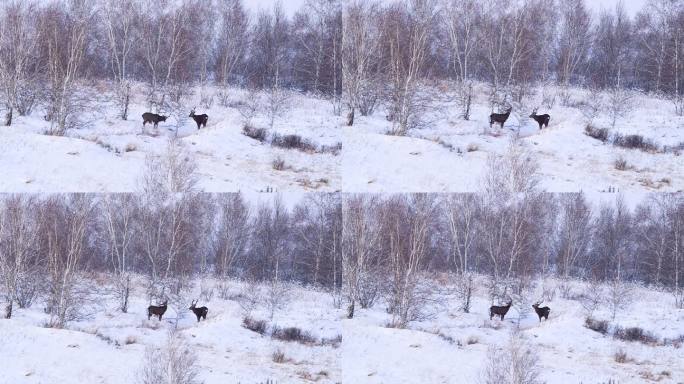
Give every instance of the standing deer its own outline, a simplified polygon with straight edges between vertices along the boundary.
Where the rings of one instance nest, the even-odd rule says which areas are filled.
[[[198,115],[195,114],[195,109],[192,109],[190,113],[189,117],[192,117],[196,123],[198,128],[198,131],[202,126],[203,125],[206,129],[206,127],[208,120],[208,115],[204,114]]]
[[[490,116],[490,129],[494,123],[496,123],[500,124],[502,129],[503,129],[505,123],[509,117],[513,107],[509,107],[506,112],[502,114],[500,113],[492,113]]]
[[[512,304],[512,300],[510,298],[509,301],[507,305],[505,306],[491,306],[490,309],[490,321],[495,315],[500,316],[501,320],[504,320],[504,317],[510,308]]]
[[[539,125],[539,129],[541,130],[545,125],[547,129],[549,124],[550,119],[550,115],[546,114],[541,115],[537,115],[537,109],[535,109],[529,117],[535,120]]]
[[[165,300],[163,304],[160,306],[156,306],[150,305],[148,308],[148,319],[149,321],[152,315],[157,316],[159,317],[159,321],[161,321],[162,317],[162,315],[166,312],[167,308],[167,304],[168,300]]]
[[[539,318],[540,323],[542,318],[544,318],[547,320],[550,312],[550,308],[547,306],[540,308],[539,309],[539,305],[544,301],[542,300],[541,300],[532,305]]]
[[[165,122],[167,118],[168,117],[164,116],[148,112],[147,112],[142,115],[143,119],[143,131],[146,124],[147,123],[151,123],[153,124],[156,129],[157,127],[159,122]]]
[[[197,318],[197,321],[200,322],[200,318],[204,318],[205,321],[208,312],[208,308],[205,306],[197,308],[196,307],[197,300],[194,300],[189,308],[189,309],[193,311]]]

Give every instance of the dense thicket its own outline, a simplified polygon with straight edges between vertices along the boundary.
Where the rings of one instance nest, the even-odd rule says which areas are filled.
[[[345,198],[345,206],[352,207],[345,215],[345,257],[349,257],[353,266],[361,264],[363,269],[388,268],[396,263],[408,263],[417,271],[451,271],[460,273],[475,272],[492,275],[496,279],[528,277],[540,274],[556,274],[562,277],[605,280],[619,279],[642,282],[659,286],[683,287],[684,197],[677,194],[655,194],[633,208],[628,208],[619,195],[615,201],[597,206],[580,193],[555,194],[537,193],[521,196],[496,196],[480,193],[440,195],[431,194],[397,195],[385,197],[359,195]]]
[[[224,194],[214,195],[198,193],[167,194],[160,188],[157,194],[65,195],[6,195],[0,197],[0,275],[8,316],[13,304],[25,305],[38,292],[47,293],[49,305],[57,309],[71,307],[60,300],[73,300],[81,272],[103,271],[115,277],[122,309],[126,308],[132,272],[147,276],[151,288],[162,286],[162,293],[171,294],[184,288],[192,276],[236,277],[256,281],[296,281],[313,286],[335,289],[341,287],[341,235],[342,209],[339,196],[332,194],[318,194],[307,197],[290,209],[279,198],[257,205],[249,203],[239,194]],[[57,313],[61,324],[70,316]]]
[[[180,100],[188,91],[188,86],[200,84],[239,85],[261,89],[286,88],[333,97],[341,95],[341,5],[336,0],[311,0],[290,18],[285,14],[280,3],[275,2],[271,9],[252,15],[244,6],[242,0],[56,0],[48,2],[29,0],[11,0],[0,3],[0,99],[6,112],[5,124],[10,125],[15,112],[21,115],[29,114],[35,104],[46,106],[46,119],[55,122],[55,132],[59,133],[70,126],[72,110],[84,103],[80,85],[90,80],[108,80],[115,83],[122,119],[127,117],[132,80],[147,83],[148,101],[159,108],[170,108],[167,103]]]
[[[385,297],[398,325],[421,318],[420,310],[430,299],[434,287],[425,281],[425,276],[453,271],[458,277],[476,273],[490,276],[493,287],[499,284],[512,295],[516,287],[527,287],[535,276],[556,276],[562,279],[582,279],[616,284],[627,281],[638,282],[673,290],[678,306],[684,305],[684,196],[673,194],[656,194],[644,200],[633,209],[628,208],[619,195],[614,201],[599,206],[588,201],[582,193],[551,194],[524,189],[514,193],[492,191],[475,194],[418,194],[381,196],[353,195],[344,198],[345,214],[343,236],[345,276],[344,280],[352,317],[354,303],[368,308],[379,297]]]
[[[343,61],[344,87],[352,125],[354,111],[365,115],[372,112],[377,101],[383,101],[387,106],[389,119],[395,122],[394,133],[400,134],[418,125],[426,91],[424,85],[435,80],[455,80],[457,85],[477,80],[491,84],[493,96],[498,92],[504,93],[498,102],[519,101],[528,94],[530,86],[538,83],[581,86],[604,89],[632,88],[667,95],[681,102],[684,89],[684,0],[649,0],[644,8],[633,17],[628,16],[620,2],[615,8],[598,13],[592,11],[584,0],[398,0],[391,2],[352,0],[346,3],[343,20]]]

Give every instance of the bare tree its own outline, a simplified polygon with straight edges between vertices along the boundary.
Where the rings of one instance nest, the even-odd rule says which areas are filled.
[[[47,118],[51,123],[49,134],[63,135],[67,129],[74,127],[79,123],[78,119],[81,108],[77,87],[80,77],[91,25],[94,18],[93,2],[82,0],[68,1],[68,8],[62,7],[63,3],[58,2],[50,5],[43,9],[40,18],[40,40],[46,55],[47,67],[49,102]]]
[[[470,262],[471,254],[476,243],[479,205],[478,196],[473,194],[454,194],[449,196],[445,199],[446,211],[451,244],[450,265],[453,266],[457,273],[462,274],[469,272],[471,269]]]
[[[348,305],[348,317],[352,319],[357,301],[364,308],[372,306],[378,293],[379,287],[374,282],[377,277],[372,269],[373,254],[380,238],[379,225],[372,220],[378,203],[377,198],[358,195],[346,197],[343,202],[344,217],[342,230],[343,242],[343,250],[342,254],[343,264],[343,279],[346,289]]]
[[[249,24],[249,17],[245,10],[241,0],[221,0],[218,5],[221,21],[217,50],[217,79],[224,87],[231,82],[237,80],[236,77],[244,65],[249,44],[248,32]]]
[[[144,364],[141,369],[139,382],[142,384],[158,384],[162,383],[185,384],[193,384],[198,383],[199,369],[195,352],[191,349],[187,342],[183,340],[181,335],[173,332],[169,334],[167,343],[161,349],[157,349],[153,347],[148,347],[146,351]]]
[[[0,11],[0,83],[7,111],[4,124],[8,126],[12,124],[13,116],[15,109],[21,115],[27,114],[31,109],[35,96],[35,91],[31,89],[33,85],[33,76],[38,66],[37,62],[36,48],[38,40],[37,35],[36,23],[31,20],[31,15],[38,11],[34,3],[24,0],[4,2]]]
[[[293,254],[295,258],[293,262],[295,274],[306,282],[315,286],[331,287],[336,291],[341,285],[341,255],[341,236],[342,210],[338,196],[331,194],[318,194],[307,197],[303,203],[296,206],[293,212],[293,231],[298,241]]]
[[[376,21],[379,16],[378,4],[358,0],[349,2],[344,10],[342,51],[344,91],[346,96],[346,101],[349,112],[347,124],[352,126],[357,108],[362,117],[372,114],[379,96],[377,80],[378,63],[379,59],[378,48],[380,43],[379,32]]]
[[[192,26],[189,22],[194,14],[192,10],[192,4],[187,3],[177,6],[167,0],[155,1],[147,0],[144,4],[141,23],[141,33],[143,57],[146,69],[146,77],[150,87],[149,101],[159,110],[166,108],[166,96],[171,96],[175,101],[179,101],[186,90],[189,74],[189,64],[192,60],[193,44],[192,46],[193,33]]]
[[[119,309],[126,314],[128,308],[131,285],[132,268],[135,264],[134,247],[135,236],[137,232],[136,222],[138,210],[137,197],[132,194],[121,194],[117,195],[105,195],[101,201],[101,218],[104,229],[104,240],[108,251],[107,260],[113,271],[115,278],[116,290],[119,302]]]
[[[436,0],[412,0],[407,3],[396,3],[385,12],[385,19],[383,23],[383,49],[387,56],[386,60],[388,69],[387,80],[389,87],[387,99],[389,104],[389,116],[393,123],[391,134],[404,135],[410,130],[419,126],[423,110],[429,101],[424,98],[429,97],[420,87],[427,61],[431,30],[437,16]]]
[[[426,271],[426,262],[428,258],[428,249],[430,242],[430,231],[437,205],[434,196],[419,194],[415,195],[393,197],[384,202],[381,226],[382,241],[386,247],[384,251],[389,269],[388,274],[388,295],[389,310],[393,316],[393,324],[399,327],[406,327],[410,321],[421,319],[425,315],[424,311],[429,302],[430,293],[422,283],[422,273]]]
[[[151,292],[151,296],[164,296],[168,287],[175,293],[179,293],[194,267],[194,254],[201,255],[204,237],[200,235],[207,222],[206,199],[196,192],[197,174],[195,160],[185,153],[178,143],[171,141],[166,154],[160,158],[148,158],[146,171],[143,177],[139,199],[141,229],[138,234],[140,242],[140,252],[146,262]]]
[[[569,86],[578,70],[585,66],[587,61],[591,44],[591,16],[586,7],[584,0],[572,0],[559,3],[561,16],[560,27],[560,34],[556,50],[556,54],[558,63],[557,72],[559,82],[565,87]],[[567,103],[568,99],[563,102]]]
[[[542,234],[546,217],[550,212],[547,199],[538,189],[539,178],[537,163],[527,151],[513,143],[509,149],[508,153],[501,158],[491,158],[483,187],[482,205],[483,225],[486,230],[481,231],[482,245],[491,267],[491,272],[497,280],[507,281],[514,276],[529,275],[540,251],[544,253],[545,249],[539,247],[544,238]]]
[[[494,346],[490,347],[488,354],[487,361],[482,373],[482,378],[485,384],[534,384],[541,383],[539,378],[540,374],[540,369],[539,359],[528,342],[526,342],[520,334],[515,333],[510,336],[508,344],[504,349],[498,349]]]
[[[481,2],[474,0],[468,0],[464,1],[456,0],[445,0],[443,7],[445,23],[447,28],[451,51],[452,66],[459,82],[466,82],[470,80],[471,68],[471,62],[479,47],[482,38],[481,31],[482,6]]]
[[[611,121],[611,127],[614,129],[618,120],[626,117],[632,110],[632,96],[629,90],[624,89],[619,84],[609,90],[609,94],[607,100],[607,105],[609,114]]]
[[[591,210],[583,194],[579,193],[566,195],[560,197],[561,212],[557,258],[558,271],[562,278],[566,280],[573,276],[578,276],[580,272],[586,270],[586,260],[590,244],[592,227],[591,228],[592,221]]]
[[[51,316],[50,325],[61,328],[65,326],[67,322],[78,317],[82,303],[79,303],[79,291],[78,283],[79,275],[83,268],[84,251],[93,214],[94,206],[92,197],[87,195],[72,195],[67,197],[61,196],[52,196],[43,203],[42,213],[45,217],[41,231],[41,251],[45,254],[47,259],[49,286],[48,305],[47,309]]]
[[[2,280],[6,303],[5,318],[11,318],[14,302],[19,300],[22,295],[35,295],[35,290],[26,292],[24,288],[30,289],[34,278],[30,275],[36,272],[36,268],[38,256],[36,245],[38,237],[39,218],[35,211],[37,207],[36,199],[30,196],[12,195],[0,200],[0,274]]]
[[[632,302],[632,289],[630,285],[616,277],[611,281],[609,283],[605,298],[610,310],[613,321],[619,312],[626,309]]]
[[[245,255],[245,250],[249,237],[249,209],[244,200],[241,194],[227,194],[223,195],[218,198],[219,220],[217,232],[215,246],[216,271],[217,275],[223,278],[240,273],[244,266],[242,262]]]
[[[168,194],[194,192],[196,189],[198,181],[198,175],[197,164],[193,156],[184,149],[181,142],[174,139],[170,139],[167,145],[166,152],[160,156],[154,156],[150,155],[146,160],[146,168],[141,181],[141,186],[142,192],[151,196],[156,195],[167,196]]]
[[[116,93],[119,106],[119,114],[122,120],[127,120],[131,94],[130,67],[131,55],[133,54],[138,37],[137,18],[142,6],[137,0],[105,0],[102,9],[104,25],[108,42],[110,67],[116,83]]]

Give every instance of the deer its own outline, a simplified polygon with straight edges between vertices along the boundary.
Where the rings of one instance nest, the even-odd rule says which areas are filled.
[[[503,129],[505,123],[508,119],[512,110],[512,107],[509,107],[506,111],[505,113],[492,113],[490,116],[490,129],[494,123],[496,123],[500,124],[502,129]]]
[[[540,308],[539,309],[539,305],[544,301],[542,300],[541,300],[532,305],[539,318],[540,323],[543,317],[544,318],[548,321],[548,317],[550,312],[550,308],[547,306]]]
[[[550,115],[546,114],[541,115],[537,115],[537,109],[534,109],[530,116],[529,117],[535,120],[539,125],[539,129],[541,130],[545,125],[547,129],[549,124],[550,119]]]
[[[208,308],[205,306],[197,308],[196,307],[197,300],[194,300],[189,308],[189,309],[193,311],[197,318],[197,321],[200,322],[200,318],[204,318],[205,321],[208,312]]]
[[[143,119],[143,130],[146,124],[146,123],[150,123],[154,124],[154,127],[157,128],[159,122],[165,122],[167,118],[168,117],[148,112],[147,112],[142,115]]]
[[[206,129],[206,127],[208,120],[208,115],[204,114],[198,115],[195,114],[195,109],[193,108],[190,113],[189,117],[192,117],[196,123],[199,131],[200,128],[201,130],[202,124]]]
[[[168,300],[165,300],[163,304],[161,306],[157,306],[151,305],[148,308],[148,319],[149,321],[152,315],[157,316],[159,317],[159,321],[163,320],[162,319],[162,315],[166,312],[167,308],[167,304]]]
[[[500,316],[501,320],[504,320],[504,317],[510,308],[512,304],[512,300],[510,298],[509,301],[507,305],[505,306],[491,306],[490,309],[490,320],[493,320],[492,319],[495,315]]]

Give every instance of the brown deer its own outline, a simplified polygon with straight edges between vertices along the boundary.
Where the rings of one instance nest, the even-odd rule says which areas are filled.
[[[198,115],[195,114],[195,109],[192,109],[190,113],[189,117],[192,117],[196,123],[198,128],[198,131],[203,125],[206,129],[206,127],[208,120],[208,115],[204,114]]]
[[[540,323],[542,318],[544,318],[547,320],[550,312],[550,308],[547,306],[540,308],[539,309],[539,305],[544,301],[542,300],[541,300],[532,305],[539,318]]]
[[[163,304],[160,306],[156,306],[150,305],[148,308],[148,319],[149,321],[152,315],[157,316],[158,316],[160,322],[162,319],[162,315],[166,312],[167,308],[167,304],[168,300],[165,300]]]
[[[504,317],[510,308],[512,304],[512,300],[510,298],[509,301],[507,305],[505,306],[491,306],[490,309],[490,321],[495,315],[500,316],[501,320],[504,320]]]
[[[492,113],[490,116],[490,129],[494,123],[500,124],[502,129],[503,129],[505,123],[508,119],[512,110],[512,107],[509,107],[505,113]]]
[[[143,130],[146,124],[147,123],[151,123],[153,124],[156,129],[157,127],[159,122],[165,122],[167,118],[168,117],[164,116],[148,112],[147,112],[142,115],[143,119]]]
[[[200,318],[204,318],[205,321],[208,312],[208,308],[205,306],[197,308],[196,307],[197,300],[194,300],[189,308],[189,309],[193,311],[197,318],[197,321],[200,322]]]
[[[550,120],[550,115],[546,114],[541,115],[537,115],[537,109],[534,109],[532,113],[529,117],[535,120],[539,125],[539,129],[542,130],[545,125],[548,129],[548,127]]]

